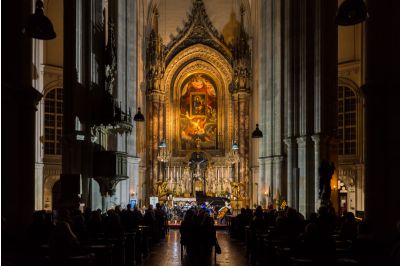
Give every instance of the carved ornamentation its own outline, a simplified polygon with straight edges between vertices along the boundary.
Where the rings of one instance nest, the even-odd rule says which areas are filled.
[[[161,81],[164,75],[165,66],[164,53],[164,47],[162,43],[162,39],[159,34],[158,29],[158,17],[159,15],[157,7],[154,7],[153,11],[153,15],[152,28],[149,37],[148,46],[146,52],[146,69],[147,77],[146,75],[147,83],[147,93],[150,94],[161,91]]]
[[[175,152],[175,156],[184,156],[184,154],[178,152],[180,145],[178,133],[174,128],[179,128],[179,102],[180,96],[179,91],[175,88],[180,88],[186,77],[194,73],[202,73],[211,77],[216,83],[217,88],[218,110],[218,121],[231,121],[232,117],[232,111],[230,107],[232,98],[228,97],[229,93],[228,88],[232,78],[232,70],[228,61],[217,51],[212,48],[201,44],[198,44],[188,48],[177,55],[171,63],[167,67],[165,73],[164,90],[170,92],[170,94],[166,94],[167,98],[166,113],[168,117],[173,117],[171,123],[167,123],[167,139],[171,139],[175,140],[173,144]],[[225,134],[218,136],[218,142],[222,145],[219,145],[218,150],[213,151],[209,151],[213,156],[223,154],[223,146],[228,147],[230,143],[228,139],[231,134],[226,133],[233,130],[225,128],[225,122],[218,123],[218,132],[225,132]],[[198,60],[200,58],[203,60]]]
[[[232,64],[234,73],[233,84],[232,82],[231,92],[237,92],[241,91],[246,92],[250,92],[251,86],[250,87],[251,77],[251,53],[249,43],[249,37],[247,33],[244,28],[244,23],[243,18],[245,11],[243,4],[241,7],[241,15],[240,30],[236,38],[232,48],[233,59]]]
[[[206,62],[215,69],[214,72],[219,72],[222,77],[224,82],[224,86],[228,87],[232,79],[232,68],[228,60],[215,50],[214,49],[202,44],[197,44],[188,48],[176,55],[173,59],[167,66],[165,72],[164,84],[163,89],[168,92],[172,85],[172,80],[174,77],[174,75],[182,70],[188,62],[192,62],[197,60],[201,58],[201,61]]]
[[[174,37],[170,43],[166,47],[165,55],[166,60],[166,64],[169,64],[176,55],[185,49],[195,44],[203,44],[212,48],[219,52],[230,62],[232,58],[232,55],[227,44],[225,42],[223,37],[212,24],[207,14],[204,4],[202,0],[195,0],[191,12],[188,16],[188,20],[184,23],[184,28],[178,31],[178,35]]]
[[[113,93],[115,84],[115,81],[117,73],[117,66],[116,45],[115,34],[114,25],[111,21],[109,24],[109,35],[108,42],[106,47],[105,56],[105,86],[107,91],[111,94]]]

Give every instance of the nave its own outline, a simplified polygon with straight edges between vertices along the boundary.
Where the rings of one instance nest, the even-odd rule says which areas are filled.
[[[187,265],[193,265],[188,258],[185,251],[183,253],[183,260],[181,256],[180,234],[178,229],[170,229],[165,239],[162,240],[153,247],[148,257],[139,265],[146,266],[164,266]],[[224,230],[217,230],[217,236],[218,242],[221,248],[222,253],[216,256],[216,265],[221,266],[241,266],[250,265],[247,261],[245,255],[245,247],[244,243],[230,238],[228,231]],[[214,265],[214,253],[210,261],[210,265]]]

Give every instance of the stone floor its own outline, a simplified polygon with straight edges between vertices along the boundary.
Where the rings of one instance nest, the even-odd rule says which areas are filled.
[[[166,238],[152,248],[150,256],[143,260],[143,262],[139,265],[146,266],[158,266],[193,265],[193,263],[189,262],[186,254],[181,261],[180,239],[179,229],[174,229],[169,231],[169,233]],[[216,265],[221,266],[244,266],[249,265],[245,257],[245,248],[244,244],[230,238],[228,232],[224,230],[217,231],[217,238],[223,252],[217,256]],[[214,257],[210,264],[214,266]]]

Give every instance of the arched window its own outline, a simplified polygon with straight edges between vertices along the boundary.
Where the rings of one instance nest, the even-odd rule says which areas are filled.
[[[63,101],[62,103],[63,95],[63,88],[55,88],[48,92],[45,96],[44,129],[44,154],[49,155],[61,155],[61,143],[63,115]]]
[[[348,87],[343,86],[339,86],[338,89],[338,137],[339,141],[338,152],[339,155],[356,155],[356,147],[357,139],[356,128],[357,124],[356,117],[356,96],[352,89]]]

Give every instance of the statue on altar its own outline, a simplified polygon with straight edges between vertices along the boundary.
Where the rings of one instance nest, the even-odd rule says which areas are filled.
[[[159,197],[165,196],[167,193],[167,188],[168,182],[162,181],[157,181],[156,184],[156,195]]]
[[[237,197],[239,199],[241,196],[241,187],[245,185],[244,184],[239,182],[231,182],[231,187],[233,196]]]

